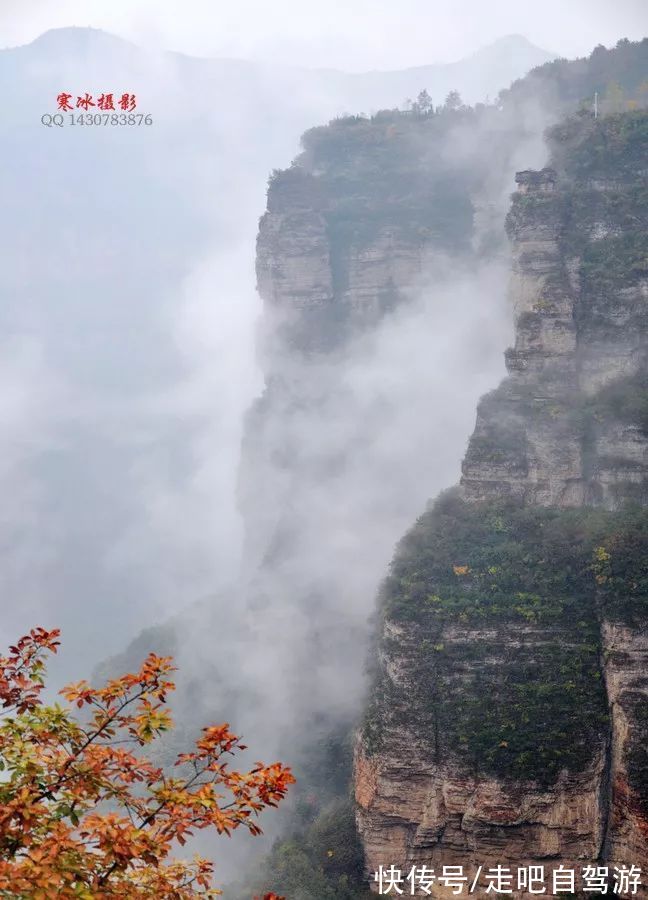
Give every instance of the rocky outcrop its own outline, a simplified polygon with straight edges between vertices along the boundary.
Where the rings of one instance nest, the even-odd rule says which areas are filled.
[[[646,788],[648,733],[648,635],[645,628],[632,627],[625,623],[604,621],[602,629],[605,679],[611,715],[612,734],[609,780],[609,820],[606,824],[605,856],[614,859],[625,858],[645,862],[648,857],[648,792]]]
[[[646,215],[640,186],[646,179],[637,172],[635,180],[594,179],[563,174],[562,181],[552,168],[537,173],[523,172],[517,175],[518,188],[507,220],[513,255],[510,291],[516,318],[516,344],[504,354],[510,378],[480,402],[475,430],[463,464],[462,483],[466,496],[475,499],[506,495],[519,497],[532,504],[571,506],[593,503],[612,508],[631,495],[645,492],[648,473],[648,437],[640,422],[618,418],[609,404],[609,385],[638,391],[646,370],[648,270],[634,267],[634,250],[627,253],[628,268],[610,279],[605,271],[606,255],[626,251]]]
[[[413,866],[430,866],[440,875],[444,866],[462,866],[471,879],[481,864],[484,872],[499,865],[516,868],[544,864],[547,877],[557,864],[576,866],[583,860],[598,860],[607,827],[600,789],[606,774],[606,745],[602,741],[581,771],[561,772],[550,788],[534,782],[481,776],[470,769],[439,727],[434,748],[430,747],[423,709],[414,701],[420,687],[421,628],[418,624],[404,628],[387,625],[392,652],[384,660],[390,676],[390,702],[395,708],[379,717],[382,740],[377,753],[366,740],[359,740],[356,755],[356,795],[359,826],[363,839],[369,873],[395,863],[405,874]],[[520,667],[544,645],[557,640],[557,634],[536,628],[510,626],[496,629],[448,627],[438,636],[445,656],[457,656],[443,680],[444,690],[454,692],[454,703],[461,703],[461,693],[466,691],[466,669],[503,668],[503,659],[510,655]],[[409,703],[408,715],[398,715],[398,705]],[[468,664],[464,657],[469,645],[472,658]],[[439,884],[434,894],[444,894]],[[531,896],[521,889],[520,896]]]
[[[479,403],[475,430],[463,463],[460,489],[428,511],[401,544],[381,598],[382,621],[375,653],[374,687],[356,749],[356,801],[369,874],[391,864],[406,872],[414,865],[462,865],[466,868],[545,866],[548,896],[553,896],[550,873],[560,865],[574,868],[623,865],[648,867],[648,683],[646,672],[648,605],[644,543],[645,517],[625,523],[626,500],[648,502],[647,327],[648,259],[645,157],[648,152],[647,115],[637,113],[601,120],[573,119],[553,133],[553,168],[519,173],[508,221],[513,256],[510,288],[516,323],[515,346],[506,352],[507,379]],[[638,895],[648,897],[648,871]],[[435,881],[432,896],[442,896],[445,888]]]
[[[283,341],[273,355],[273,367],[285,356],[293,359],[297,353],[330,352],[362,330],[376,323],[385,310],[402,300],[407,291],[414,288],[421,273],[429,263],[434,246],[428,239],[413,242],[405,227],[398,222],[400,210],[396,202],[378,219],[375,200],[360,190],[352,197],[344,196],[344,208],[353,209],[353,216],[343,220],[342,201],[332,197],[324,179],[316,176],[300,165],[275,175],[268,196],[268,209],[261,220],[257,246],[257,275],[259,291],[263,299],[266,328]]]
[[[431,469],[425,446],[435,424],[426,421],[417,444],[401,438],[417,414],[402,402],[427,377],[424,345],[403,367],[386,324],[389,319],[415,339],[415,319],[433,327],[446,313],[440,302],[437,317],[431,303],[440,284],[452,292],[457,272],[469,279],[481,263],[478,234],[506,249],[501,215],[475,225],[471,197],[477,191],[486,206],[495,204],[502,191],[498,175],[485,185],[479,169],[447,153],[448,135],[479,127],[477,111],[465,110],[424,117],[395,112],[374,118],[350,117],[313,130],[304,137],[304,151],[288,169],[273,173],[257,239],[257,280],[264,307],[257,339],[265,383],[263,393],[247,413],[239,471],[239,504],[245,528],[243,594],[254,634],[263,636],[267,675],[256,675],[257,705],[246,699],[247,733],[260,734],[265,744],[278,734],[277,756],[294,762],[295,750],[342,721],[348,728],[362,702],[366,625],[379,579],[397,538],[417,511],[422,477],[431,478],[431,491],[443,482]],[[499,370],[500,361],[486,337],[474,339],[480,361],[469,361],[463,384],[483,383],[484,369]],[[453,468],[467,429],[450,436],[458,452],[451,455]],[[476,303],[464,289],[459,299]],[[503,267],[486,277],[500,279]]]
[[[434,140],[442,144],[443,133],[423,144],[419,133],[431,122],[396,115],[387,118],[339,120],[305,135],[305,149],[290,168],[275,172],[270,180],[266,213],[260,219],[256,265],[258,289],[264,304],[257,345],[265,380],[265,392],[249,412],[244,438],[239,481],[240,506],[246,526],[246,569],[253,572],[274,570],[283,551],[303,558],[303,545],[310,540],[317,549],[322,539],[308,531],[321,532],[321,517],[306,510],[311,496],[354,452],[355,444],[365,442],[359,417],[363,415],[346,384],[348,347],[373,332],[388,312],[407,304],[420,290],[422,277],[449,266],[468,267],[475,265],[473,213],[470,197],[473,181],[460,181],[448,188],[442,175],[449,163],[432,158]],[[313,442],[307,434],[325,426],[329,420],[340,440]],[[293,571],[289,589],[294,596],[296,584]]]

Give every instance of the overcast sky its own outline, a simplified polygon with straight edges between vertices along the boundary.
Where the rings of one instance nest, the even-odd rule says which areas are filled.
[[[452,4],[431,0],[325,0],[315,3],[310,0],[192,0],[0,0],[0,46],[10,46],[28,42],[47,29],[68,25],[90,25],[108,30],[139,42],[196,55],[262,59],[308,66],[327,66],[349,70],[388,69],[457,59],[502,36],[519,32],[543,48],[565,56],[583,55],[598,43],[613,44],[621,37],[637,39],[648,33],[648,0],[516,0],[453,0]]]

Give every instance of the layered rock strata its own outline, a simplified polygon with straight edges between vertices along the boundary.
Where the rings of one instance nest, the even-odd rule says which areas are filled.
[[[553,896],[551,874],[556,867],[615,866],[648,866],[648,678],[646,674],[648,592],[644,519],[623,524],[627,500],[646,505],[648,498],[648,418],[647,389],[648,294],[647,191],[648,126],[645,113],[599,119],[574,118],[553,132],[553,167],[519,173],[507,224],[513,252],[511,291],[516,323],[515,345],[505,354],[509,377],[479,404],[476,426],[463,464],[460,489],[427,512],[401,545],[382,595],[383,620],[375,653],[374,685],[356,754],[356,800],[369,874],[382,867],[465,865],[466,869],[544,865],[547,875],[546,896]],[[528,887],[515,885],[518,896],[531,896]],[[443,896],[445,888],[435,881],[432,895]]]

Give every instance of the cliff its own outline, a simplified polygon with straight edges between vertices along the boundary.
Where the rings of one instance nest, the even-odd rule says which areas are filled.
[[[267,678],[282,679],[277,691],[291,711],[284,738],[294,753],[295,734],[353,719],[361,702],[368,618],[380,577],[397,539],[419,509],[422,481],[433,491],[455,478],[460,449],[469,430],[473,404],[483,389],[485,372],[500,373],[501,363],[496,341],[503,340],[503,317],[490,316],[479,335],[470,335],[472,311],[478,304],[477,285],[495,279],[497,295],[505,266],[484,261],[483,244],[505,253],[503,217],[476,217],[474,206],[498,204],[514,148],[503,136],[499,111],[462,108],[422,116],[391,111],[369,118],[349,117],[305,133],[302,153],[288,170],[273,173],[257,240],[257,280],[264,307],[259,329],[259,355],[265,378],[264,392],[247,415],[239,476],[239,502],[245,525],[245,594],[276,665]],[[424,325],[437,333],[441,353],[445,297],[452,295],[467,308],[462,326],[471,345],[453,355],[461,365],[464,389],[446,415],[449,475],[438,461],[439,476],[431,475],[428,448],[436,436],[436,422],[420,416],[410,399],[419,391],[425,401],[445,389],[443,373],[429,365],[430,344],[418,339]],[[502,171],[486,180],[491,161],[483,159],[475,135],[492,133]],[[263,698],[255,722],[273,710],[267,731],[276,730],[278,711]],[[419,435],[417,442],[402,439],[413,427]],[[463,155],[451,151],[459,143],[466,147]]]
[[[600,78],[596,53],[586,62],[562,64],[545,76],[546,106],[517,88],[505,104],[414,113],[393,111],[341,119],[305,133],[302,153],[288,170],[273,173],[257,241],[257,277],[264,305],[258,341],[266,388],[247,416],[238,490],[246,530],[245,589],[253,632],[263,640],[261,672],[246,703],[246,733],[257,733],[298,769],[297,806],[285,841],[277,845],[255,884],[301,900],[365,896],[357,862],[363,852],[350,838],[348,801],[339,770],[347,742],[322,759],[331,734],[351,731],[363,701],[369,614],[395,542],[420,510],[421,499],[454,482],[478,397],[501,377],[501,349],[509,338],[504,286],[509,259],[504,222],[516,169],[546,162],[543,128],[565,112],[559,85],[585,69],[584,93]],[[641,462],[643,435],[635,380],[613,380],[608,364],[600,364],[610,383],[600,392],[587,386],[587,347],[594,362],[606,328],[630,345],[633,338],[619,314],[600,330],[596,310],[581,318],[599,288],[596,251],[610,252],[597,221],[633,235],[643,201],[620,189],[608,210],[591,207],[615,165],[605,133],[595,156],[606,171],[587,174],[581,115],[556,142],[552,171],[522,173],[508,225],[519,293],[512,283],[518,334],[507,359],[510,375],[489,408],[485,399],[458,496],[437,532],[447,545],[441,589],[409,556],[400,581],[384,589],[371,701],[356,755],[358,820],[369,877],[380,864],[488,862],[498,847],[514,858],[571,859],[612,846],[612,818],[606,797],[613,770],[600,612],[602,583],[593,599],[591,566],[595,549],[611,547],[612,533],[588,518],[517,521],[516,509],[553,509],[542,496],[565,494],[565,515],[577,516],[581,496],[601,490],[621,508],[627,477],[613,461],[629,427]],[[470,558],[474,527],[487,538],[493,529],[470,521],[461,554],[452,543],[464,511],[487,509],[497,540],[480,561]],[[529,559],[554,574],[547,560],[581,542],[554,580],[538,586]],[[540,325],[523,315],[534,266]],[[638,730],[625,750],[616,742],[616,773],[629,753],[637,755]],[[556,375],[578,342],[578,374]],[[621,140],[620,171],[642,146]],[[486,578],[490,603],[482,604],[472,578]],[[636,94],[641,66],[634,65],[623,86]],[[327,837],[337,824],[345,838],[347,854]],[[575,597],[570,571],[580,564],[582,582]],[[535,424],[526,411],[549,397]],[[526,806],[516,812],[520,782],[526,786]],[[607,70],[623,50],[604,53]],[[608,309],[608,291],[592,302]],[[625,291],[625,265],[614,277]],[[633,58],[644,55],[647,45],[633,45]],[[615,504],[600,497],[601,516]],[[637,180],[631,164],[624,184]],[[620,412],[612,427],[609,408]]]
[[[256,262],[258,288],[264,303],[258,345],[265,378],[265,392],[248,413],[240,472],[240,505],[246,527],[246,569],[276,572],[281,558],[301,556],[308,540],[319,553],[323,520],[308,507],[315,487],[336,477],[353,451],[361,452],[366,439],[358,419],[363,413],[349,385],[349,358],[357,341],[375,332],[386,315],[409,302],[419,289],[422,278],[448,257],[474,267],[472,190],[476,190],[477,171],[466,177],[466,166],[441,157],[449,129],[470,128],[475,114],[468,111],[441,117],[378,116],[371,120],[353,116],[307,132],[303,139],[304,150],[289,169],[275,172],[269,182],[267,210],[260,221]],[[333,426],[318,444],[310,435],[327,421]],[[296,584],[293,571],[288,589],[294,596]],[[313,580],[313,568],[303,573],[310,584]]]
[[[513,250],[511,290],[516,322],[515,346],[505,353],[510,378],[479,404],[477,423],[463,466],[462,483],[466,497],[514,496],[543,505],[601,504],[611,508],[628,496],[645,497],[647,438],[645,412],[627,407],[641,402],[645,385],[646,325],[646,225],[645,114],[605,118],[597,128],[590,120],[573,120],[553,132],[557,158],[564,157],[561,181],[553,170],[520,173],[507,224]]]
[[[479,403],[476,426],[463,463],[461,484],[434,503],[402,541],[381,595],[381,618],[370,704],[357,744],[355,782],[359,824],[369,872],[394,864],[406,872],[414,865],[479,867],[545,865],[551,897],[550,870],[563,866],[648,865],[648,679],[646,675],[648,586],[645,564],[648,533],[647,305],[648,295],[648,115],[638,112],[598,119],[576,116],[553,130],[551,167],[520,173],[506,224],[512,248],[511,298],[515,312],[515,345],[506,352],[507,379]]]

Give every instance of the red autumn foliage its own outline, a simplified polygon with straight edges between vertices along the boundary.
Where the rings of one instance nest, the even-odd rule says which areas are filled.
[[[44,655],[57,652],[59,631],[36,628],[10,648],[8,656],[0,656],[0,838],[0,896],[22,900],[107,900],[112,897],[133,900],[192,900],[197,897],[213,897],[221,892],[212,886],[213,864],[196,856],[191,862],[174,859],[174,852],[198,830],[211,828],[227,836],[241,826],[256,836],[262,832],[255,817],[265,808],[278,806],[294,779],[289,769],[278,762],[268,765],[257,763],[246,773],[230,768],[229,759],[245,747],[227,724],[205,727],[193,751],[178,756],[173,776],[143,757],[140,749],[173,726],[165,704],[174,684],[169,675],[174,671],[171,658],[150,654],[138,671],[109,681],[101,688],[92,688],[85,680],[69,686],[61,692],[72,708],[42,703],[45,671]],[[271,892],[262,900],[284,900]],[[74,714],[74,707],[87,713],[78,720]]]

